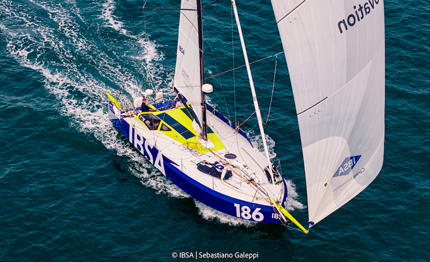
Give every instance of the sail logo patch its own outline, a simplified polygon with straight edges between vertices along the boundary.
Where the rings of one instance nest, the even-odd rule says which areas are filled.
[[[185,51],[184,48],[182,48],[179,44],[179,50],[184,56]]]
[[[376,5],[378,5],[380,0],[368,0],[367,2],[362,5],[360,3],[357,10],[357,6],[353,6],[355,13],[351,14],[345,19],[339,21],[338,23],[338,27],[341,34],[344,33],[342,29],[347,30],[348,30],[348,25],[351,27],[365,18],[370,13],[372,9],[375,9]]]
[[[356,156],[346,157],[342,163],[337,170],[333,177],[333,178],[335,177],[348,175],[352,170],[361,157],[361,155]]]

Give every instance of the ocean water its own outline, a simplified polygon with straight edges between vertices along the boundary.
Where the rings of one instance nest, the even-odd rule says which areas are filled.
[[[192,199],[170,182],[138,153],[116,130],[108,120],[106,91],[118,97],[123,88],[123,99],[138,95],[150,88],[169,93],[174,73],[179,12],[171,10],[143,10],[144,2],[153,7],[178,8],[180,1],[108,0],[0,0],[0,261],[174,261],[187,259],[171,257],[175,251],[182,257],[201,252],[234,254],[238,252],[257,254],[260,261],[430,261],[430,217],[430,109],[430,2],[389,0],[385,3],[386,43],[386,133],[384,166],[376,180],[356,198],[321,222],[307,236],[292,227],[249,223],[219,213]],[[264,120],[268,114],[276,62],[276,80],[272,105],[266,130],[273,159],[281,162],[283,175],[288,180],[290,196],[288,206],[294,216],[305,225],[307,220],[305,181],[297,122],[285,58],[282,54],[251,65]],[[220,1],[204,10],[204,27],[206,75],[210,76],[244,64],[229,1]],[[250,61],[255,61],[283,51],[269,0],[237,1]],[[242,68],[210,80],[215,90],[208,101],[230,119],[242,122],[254,112],[245,69]],[[252,118],[242,125],[257,147],[260,141],[256,120]]]

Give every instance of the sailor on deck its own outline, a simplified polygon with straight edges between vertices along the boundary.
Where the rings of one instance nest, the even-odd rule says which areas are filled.
[[[173,101],[175,105],[175,108],[178,108],[183,106],[183,104],[179,97],[180,96],[176,96],[176,97]]]
[[[147,100],[145,96],[143,96],[142,101],[141,108],[141,112],[147,112],[152,111],[148,105],[146,104]]]

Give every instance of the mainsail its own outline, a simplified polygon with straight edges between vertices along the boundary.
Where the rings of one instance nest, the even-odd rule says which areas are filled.
[[[174,85],[182,95],[184,95],[193,108],[201,124],[202,122],[202,115],[201,104],[202,100],[201,89],[201,71],[199,41],[198,19],[197,8],[197,0],[183,0],[181,6],[181,11],[179,27],[178,44],[176,64],[174,80]]]
[[[384,0],[322,0],[318,1],[306,0],[271,0],[288,65],[298,118],[305,167],[309,218],[310,227],[320,221],[356,196],[374,180],[382,168],[384,148],[385,69]]]

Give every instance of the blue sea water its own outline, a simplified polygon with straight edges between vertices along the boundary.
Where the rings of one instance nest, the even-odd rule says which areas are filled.
[[[389,1],[385,2],[386,52],[386,134],[384,167],[376,180],[356,198],[321,222],[307,236],[293,228],[276,225],[246,223],[216,212],[189,197],[165,178],[118,133],[108,120],[106,91],[118,97],[122,87],[127,98],[141,94],[147,87],[168,92],[174,73],[179,12],[159,10],[143,10],[143,5],[177,9],[180,1],[106,0],[0,0],[0,261],[175,261],[184,259],[171,257],[173,252],[188,252],[231,253],[240,252],[257,253],[259,261],[429,261],[430,219],[430,137],[430,4],[425,1]],[[271,156],[281,162],[283,174],[290,186],[289,208],[299,221],[305,224],[307,220],[306,195],[301,148],[293,99],[284,56],[279,54],[276,72],[276,81],[269,121],[265,128],[269,138]],[[229,2],[220,1],[204,10],[206,76],[213,75],[244,64]],[[250,60],[254,61],[283,51],[269,0],[237,1]],[[254,112],[246,72],[243,68],[210,80],[216,90],[209,98],[211,103],[230,119],[242,122]],[[268,114],[276,60],[272,58],[252,65],[253,73],[263,117]],[[254,143],[259,144],[258,128],[254,118],[242,125]]]

